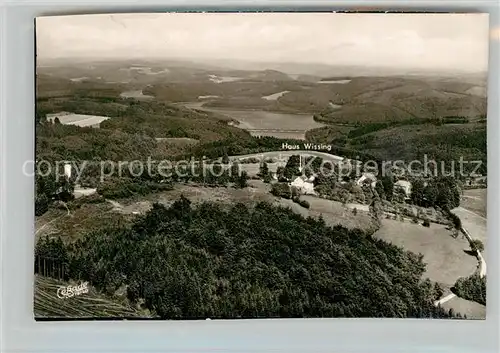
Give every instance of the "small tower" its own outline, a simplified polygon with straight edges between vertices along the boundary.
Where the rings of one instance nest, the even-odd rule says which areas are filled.
[[[71,178],[71,174],[72,170],[71,165],[70,163],[65,163],[64,168],[64,175],[69,179]]]

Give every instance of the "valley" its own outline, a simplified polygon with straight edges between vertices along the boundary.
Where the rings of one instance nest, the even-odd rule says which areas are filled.
[[[480,172],[486,177],[485,81],[479,78],[409,76],[405,75],[367,76],[332,68],[330,75],[308,75],[271,69],[240,70],[183,62],[108,62],[39,67],[37,74],[37,158],[53,163],[63,160],[87,166],[59,184],[41,177],[37,179],[36,224],[37,256],[44,258],[56,251],[62,251],[73,266],[60,281],[65,284],[70,277],[86,278],[97,287],[93,296],[114,309],[109,314],[169,318],[316,317],[454,317],[485,318],[484,305],[451,295],[457,280],[475,274],[479,265],[468,240],[456,234],[451,218],[445,216],[448,205],[469,232],[486,247],[486,189],[463,188],[470,178],[380,176],[372,180],[366,162],[402,160],[406,163],[427,157],[439,160],[458,160],[459,156],[484,162]],[[182,163],[192,158],[198,162],[185,165],[169,177],[126,168],[123,176],[112,172],[111,163],[154,160],[153,171],[158,172],[160,162]],[[56,284],[41,277],[35,306],[40,318],[62,313],[46,309],[52,299],[46,292]],[[402,180],[415,188],[404,196],[394,184]],[[99,254],[107,270],[99,273],[90,254]],[[136,272],[119,266],[116,259],[133,259]],[[163,305],[157,296],[167,289],[174,306]],[[202,174],[201,161],[219,172],[216,177]],[[144,291],[147,275],[159,285],[150,293]],[[328,162],[332,176],[324,177],[319,171],[319,164]],[[186,302],[180,305],[171,283],[177,283]],[[304,165],[310,157],[318,161],[305,175]],[[156,273],[141,260],[141,256],[158,265]],[[190,297],[192,287],[204,293],[204,298]],[[92,312],[68,310],[68,315],[85,316]],[[176,264],[194,264],[196,270],[186,266],[174,271]],[[260,306],[245,306],[259,296]],[[302,306],[293,306],[285,297],[294,299]],[[336,291],[341,291],[340,299],[331,299]],[[87,260],[92,271],[80,265]],[[239,175],[230,174],[236,164]],[[414,191],[422,181],[422,192]],[[325,262],[310,258],[309,252]],[[387,301],[384,308],[374,304]]]

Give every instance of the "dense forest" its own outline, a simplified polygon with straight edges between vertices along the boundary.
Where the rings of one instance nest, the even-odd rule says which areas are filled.
[[[340,226],[327,227],[322,219],[304,218],[289,209],[262,203],[251,209],[240,203],[227,208],[213,203],[205,203],[194,208],[188,199],[182,197],[169,208],[156,203],[149,212],[138,218],[132,226],[110,227],[92,232],[76,242],[65,244],[58,239],[40,238],[36,247],[36,255],[57,261],[67,268],[66,277],[88,280],[92,285],[106,293],[113,293],[125,284],[129,301],[143,303],[146,308],[166,319],[288,317],[385,317],[448,318],[451,314],[432,304],[441,294],[441,290],[422,277],[425,268],[422,257],[372,237],[359,230],[349,230]]]

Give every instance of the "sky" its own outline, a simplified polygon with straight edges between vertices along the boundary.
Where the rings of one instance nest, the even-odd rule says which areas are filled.
[[[487,14],[362,14],[316,13],[159,13],[155,14],[111,14],[40,17],[36,20],[37,43],[37,55],[41,59],[78,57],[83,58],[156,58],[202,60],[240,60],[256,62],[316,63],[335,65],[359,65],[381,67],[427,69],[440,69],[475,72],[487,71],[489,36],[489,20]]]

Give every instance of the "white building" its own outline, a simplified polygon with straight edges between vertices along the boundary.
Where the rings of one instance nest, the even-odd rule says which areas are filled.
[[[290,183],[290,186],[294,187],[298,189],[300,193],[305,194],[315,194],[313,180],[314,182],[314,176],[312,176],[308,178],[304,176],[300,176]]]
[[[411,194],[411,182],[404,180],[399,180],[394,184],[394,188],[395,190],[399,189],[403,190],[406,196],[406,198],[409,198]]]
[[[357,180],[356,184],[360,186],[361,186],[369,181],[372,188],[375,188],[377,180],[374,174],[370,173],[363,173],[363,175]]]

